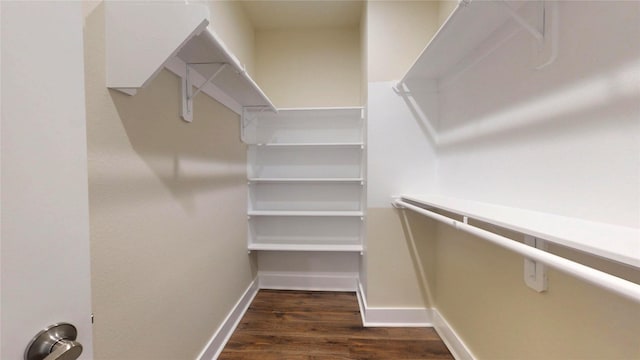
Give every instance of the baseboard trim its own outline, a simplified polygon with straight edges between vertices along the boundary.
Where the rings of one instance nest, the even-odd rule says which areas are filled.
[[[196,359],[199,360],[216,360],[222,351],[258,292],[259,288],[257,279],[255,279],[249,286],[232,309],[201,352]]]
[[[372,307],[368,306],[365,293],[361,284],[359,282],[357,290],[357,295],[362,321],[364,327],[433,327],[433,322],[432,309],[421,307],[417,308],[405,307]]]
[[[438,311],[437,309],[433,309],[434,328],[456,360],[474,360],[476,359],[468,348],[459,336],[442,315]]]
[[[257,277],[248,287],[198,356],[197,360],[216,360],[260,289],[308,290],[313,291],[355,291],[359,305],[362,321],[364,327],[433,327],[442,339],[456,360],[476,360],[474,356],[459,336],[437,309],[421,308],[393,308],[369,307],[366,298],[362,285],[357,278],[357,274],[328,274],[259,272]]]
[[[358,273],[321,273],[299,272],[276,272],[258,271],[259,289],[290,290],[323,291],[356,291],[358,277]]]

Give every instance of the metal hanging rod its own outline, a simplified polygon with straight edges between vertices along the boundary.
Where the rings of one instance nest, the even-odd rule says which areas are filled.
[[[400,199],[396,199],[391,203],[394,207],[407,209],[454,227],[455,229],[463,231],[524,256],[529,259],[542,263],[567,274],[583,280],[593,285],[610,291],[627,298],[637,303],[640,303],[640,285],[601,271],[530,246],[520,243],[508,238],[474,226],[467,223],[466,218],[462,222],[423,208],[414,205]]]

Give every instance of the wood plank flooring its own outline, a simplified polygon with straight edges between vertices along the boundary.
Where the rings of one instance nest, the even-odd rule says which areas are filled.
[[[454,359],[435,331],[430,328],[366,328],[362,327],[356,295],[352,293],[260,290],[246,314],[219,357],[220,360],[254,359],[267,360],[294,360],[399,359]]]

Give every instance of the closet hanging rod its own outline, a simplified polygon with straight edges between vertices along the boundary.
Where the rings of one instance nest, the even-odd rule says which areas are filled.
[[[454,227],[454,228],[476,236],[502,247],[524,256],[534,261],[538,261],[555,269],[583,280],[598,287],[609,290],[640,304],[640,285],[601,271],[550,253],[540,250],[486,230],[470,225],[466,221],[466,216],[464,221],[459,221],[437,213],[414,205],[399,199],[397,199],[391,202],[394,207],[407,209]]]

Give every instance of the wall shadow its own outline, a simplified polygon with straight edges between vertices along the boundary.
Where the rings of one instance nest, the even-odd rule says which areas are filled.
[[[200,192],[215,191],[224,191],[228,188],[244,186],[246,181],[246,147],[240,142],[239,129],[239,116],[220,104],[202,95],[197,96],[194,104],[195,114],[193,123],[184,122],[179,116],[181,95],[179,78],[164,69],[151,83],[147,88],[141,89],[132,97],[110,89],[109,94],[116,108],[130,145],[172,195],[187,211],[193,207],[193,200]],[[148,180],[141,178],[138,185],[135,178],[126,179],[127,186],[143,186]],[[146,192],[140,191],[141,197]]]
[[[437,253],[436,222],[420,215],[407,210],[400,209],[396,209],[395,213],[399,218],[404,236],[406,242],[411,255],[412,265],[415,273],[418,274],[420,291],[424,301],[429,307],[436,307],[436,269]]]

